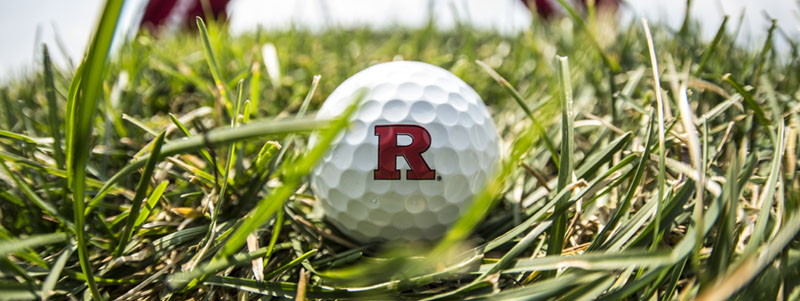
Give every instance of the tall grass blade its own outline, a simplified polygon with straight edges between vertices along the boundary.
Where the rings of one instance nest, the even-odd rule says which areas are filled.
[[[255,117],[259,116],[260,103],[261,97],[261,89],[260,85],[261,81],[261,66],[257,58],[253,63],[251,69],[250,89],[249,98],[251,102],[251,110],[246,110],[252,114],[245,114],[245,118]]]
[[[65,152],[67,187],[71,187],[72,179],[71,173],[73,169],[72,167],[73,163],[73,133],[75,125],[74,119],[76,104],[78,101],[78,93],[80,89],[83,76],[83,64],[80,64],[76,70],[70,83],[67,99],[66,108],[66,112],[64,124],[65,130]]]
[[[204,275],[209,275],[230,267],[234,267],[248,264],[252,259],[263,257],[268,252],[268,248],[260,248],[260,249],[247,253],[241,253],[226,257],[222,257],[218,259],[201,265],[190,271],[177,273],[169,275],[166,280],[170,287],[177,288],[183,287],[191,281]]]
[[[174,125],[187,137],[193,136],[189,131],[177,117],[173,113],[169,113],[170,118]],[[210,154],[206,149],[201,149],[200,152],[203,157],[210,166],[217,166],[217,172],[222,173],[222,168],[215,164],[213,159]]]
[[[658,120],[658,136],[659,146],[658,159],[659,159],[657,180],[658,190],[658,204],[655,215],[656,217],[655,224],[654,239],[651,248],[655,248],[657,244],[661,239],[660,221],[661,215],[661,208],[665,195],[666,169],[665,171],[666,143],[665,116],[666,106],[662,98],[662,92],[659,73],[658,62],[655,49],[654,44],[648,23],[646,18],[641,18],[648,47],[652,73],[653,75],[654,87],[657,107],[656,109]]]
[[[66,233],[53,233],[49,234],[45,234],[33,236],[21,239],[12,239],[0,241],[0,257],[5,257],[12,253],[18,252],[30,248],[46,245],[59,243],[67,240],[68,237]]]
[[[90,151],[94,115],[97,110],[98,99],[102,95],[101,90],[109,51],[119,17],[123,0],[107,0],[104,6],[99,23],[93,36],[85,59],[82,65],[81,77],[78,96],[73,103],[74,108],[70,111],[69,126],[70,150],[71,156],[68,165],[68,175],[71,181],[70,186],[72,190],[74,219],[79,258],[81,269],[86,276],[86,281],[92,296],[95,300],[100,300],[101,297],[94,280],[93,269],[90,262],[88,250],[88,240],[85,230],[85,221],[84,212],[86,167]]]
[[[75,248],[74,245],[69,245],[64,248],[61,254],[56,261],[48,275],[42,285],[41,296],[42,300],[46,300],[50,296],[54,294],[54,290],[56,285],[67,262],[73,253]]]
[[[705,181],[704,162],[702,154],[700,141],[696,132],[696,123],[694,115],[688,101],[687,89],[685,85],[681,85],[679,92],[679,107],[681,114],[681,119],[682,123],[688,143],[689,156],[692,163],[692,167],[696,170],[697,174],[696,186],[695,190],[694,211],[692,219],[695,225],[695,245],[693,261],[696,267],[700,267],[700,252],[703,246],[704,231],[703,220]]]
[[[142,208],[134,224],[134,229],[132,233],[136,233],[139,228],[148,218],[158,203],[158,201],[161,197],[169,184],[169,181],[162,181],[159,185],[155,187]]]
[[[745,250],[745,254],[751,254],[758,248],[765,239],[771,208],[773,207],[774,195],[778,181],[778,178],[782,176],[781,171],[781,165],[786,145],[785,125],[782,119],[778,125],[777,134],[777,140],[773,150],[772,160],[770,164],[769,175],[765,185],[759,198],[760,208],[760,214],[758,214],[752,235]]]
[[[527,117],[531,120],[533,128],[537,131],[537,133],[543,140],[547,148],[551,155],[553,161],[556,165],[560,164],[559,156],[552,141],[546,132],[544,128],[538,119],[534,117],[533,112],[526,103],[522,95],[504,78],[491,67],[480,60],[476,60],[476,63],[480,66],[498,83],[507,91],[522,109],[525,113]]]
[[[725,15],[721,24],[709,47],[705,50],[698,66],[694,73],[694,77],[698,77],[702,73],[703,69],[716,48],[725,32],[726,25],[729,19],[729,15]]]
[[[9,131],[4,130],[0,130],[0,138],[4,138],[16,140],[22,142],[29,144],[36,145],[41,143],[36,139],[23,134],[14,133]]]
[[[730,160],[727,173],[725,188],[725,195],[720,199],[723,203],[723,214],[719,222],[720,226],[720,230],[718,236],[714,242],[712,251],[709,259],[709,263],[713,272],[719,275],[723,274],[727,270],[728,264],[736,250],[735,250],[738,237],[734,237],[736,229],[738,201],[740,194],[737,178],[739,174],[739,161],[736,146],[732,146],[728,148]]]
[[[752,76],[752,80],[754,83],[754,87],[757,88],[758,87],[762,72],[767,60],[767,55],[772,47],[773,39],[773,35],[777,26],[777,20],[772,18],[770,27],[768,30],[767,36],[760,52],[757,59],[758,64]]]
[[[45,88],[45,94],[48,105],[48,123],[51,137],[53,138],[53,150],[56,162],[58,168],[65,168],[65,159],[64,150],[62,149],[61,140],[62,139],[60,130],[58,114],[61,111],[58,109],[53,75],[53,68],[47,46],[42,43],[42,55],[44,71],[43,76]]]
[[[121,235],[114,255],[118,257],[123,255],[128,242],[130,239],[134,231],[135,224],[141,212],[142,202],[146,195],[152,175],[156,167],[161,150],[165,137],[166,132],[161,132],[156,138],[153,147],[152,153],[148,158],[143,172],[140,178],[136,189],[136,193],[132,201],[130,210],[127,219],[125,227]]]
[[[199,31],[205,57],[213,78],[216,87],[225,106],[230,114],[231,119],[235,118],[233,110],[230,96],[225,84],[225,80],[221,73],[219,64],[214,54],[206,25],[202,18],[198,16],[196,19],[196,24]]]
[[[561,123],[562,137],[560,159],[557,186],[557,191],[564,191],[573,180],[574,137],[574,133],[572,105],[573,100],[572,95],[572,89],[568,59],[567,57],[557,57],[558,65],[559,85],[561,104]],[[557,255],[561,254],[565,238],[567,223],[567,214],[565,212],[553,215],[553,224],[550,230],[547,251],[547,255]],[[570,193],[568,192],[558,200],[554,210],[557,212],[565,210],[567,202],[570,198]]]
[[[653,268],[671,265],[675,262],[670,253],[661,251],[655,252],[646,252],[638,251],[628,251],[611,254],[605,253],[585,253],[573,256],[549,255],[544,257],[534,258],[528,258],[517,260],[514,264],[503,270],[505,273],[516,273],[546,270],[552,270],[570,267],[578,268],[584,270],[618,270],[631,267],[644,268]],[[492,269],[494,264],[481,265],[480,271],[484,271]]]
[[[770,127],[772,123],[766,118],[766,115],[762,107],[757,103],[755,101],[751,93],[747,91],[744,87],[732,74],[728,73],[728,74],[723,75],[722,80],[726,81],[743,97],[745,106],[754,112],[759,122],[766,127]],[[768,131],[772,136],[772,133],[769,129]]]
[[[217,237],[217,226],[219,219],[219,213],[223,207],[229,181],[231,171],[235,158],[236,142],[228,144],[227,155],[225,166],[223,169],[222,177],[223,181],[217,193],[217,200],[212,204],[208,204],[211,211],[211,220],[207,234],[204,239],[203,248],[193,256],[194,264],[191,266],[194,267],[197,263],[205,254]],[[242,99],[243,87],[243,80],[240,80],[237,85],[237,96],[232,113],[231,124],[233,130],[239,126],[239,110]],[[215,177],[215,188],[219,185]]]

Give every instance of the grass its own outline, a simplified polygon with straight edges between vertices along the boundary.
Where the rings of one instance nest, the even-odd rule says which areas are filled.
[[[85,58],[76,69],[53,66],[46,46],[36,73],[0,87],[0,255],[0,299],[256,299],[260,297],[340,299],[657,299],[669,300],[776,299],[800,300],[800,175],[797,164],[800,135],[800,85],[796,41],[791,41],[788,55],[779,55],[771,45],[787,35],[774,22],[751,50],[726,31],[727,17],[712,41],[701,41],[697,23],[687,18],[679,32],[638,20],[618,25],[590,12],[586,18],[570,7],[567,17],[546,24],[536,20],[528,30],[510,36],[477,29],[463,21],[452,31],[442,31],[433,26],[387,30],[330,28],[317,33],[298,28],[230,36],[224,23],[198,21],[198,30],[159,37],[143,34],[126,43],[113,56],[108,54],[121,1],[108,1]],[[473,205],[440,242],[415,245],[361,245],[344,237],[323,220],[306,177],[335,135],[347,126],[346,119],[318,120],[307,118],[344,79],[369,65],[394,59],[419,60],[445,67],[474,87],[489,106],[501,137],[504,156],[498,173],[475,198]],[[321,141],[312,150],[307,147],[308,133],[318,129]]]

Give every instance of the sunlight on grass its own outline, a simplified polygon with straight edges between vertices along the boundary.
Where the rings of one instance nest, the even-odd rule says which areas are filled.
[[[431,23],[421,28],[329,28],[317,32],[299,28],[230,35],[226,23],[197,18],[197,31],[157,37],[143,33],[124,43],[117,54],[108,55],[122,1],[108,0],[81,65],[75,70],[56,67],[50,60],[54,48],[43,47],[40,70],[0,87],[0,299],[255,299],[259,297],[341,299],[558,299],[767,300],[800,298],[800,175],[796,161],[800,154],[800,71],[795,40],[788,55],[780,56],[771,45],[788,35],[775,23],[758,35],[754,49],[738,47],[726,16],[712,40],[702,41],[698,24],[687,17],[679,33],[645,21],[612,26],[618,34],[601,38],[592,26],[600,22],[567,5],[563,19],[535,20],[526,32],[504,35],[463,24],[445,32]],[[363,94],[339,118],[320,120],[308,118],[344,79],[370,65],[399,59],[424,61],[448,69],[473,87],[487,103],[501,137],[502,160],[497,173],[473,199],[471,205],[440,241],[358,244],[327,223],[307,176],[357,110]],[[308,134],[314,130],[320,139],[309,149]]]

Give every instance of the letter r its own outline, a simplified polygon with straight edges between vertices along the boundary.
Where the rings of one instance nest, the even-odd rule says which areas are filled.
[[[411,169],[407,171],[406,178],[409,180],[432,180],[436,178],[435,171],[428,166],[422,155],[430,146],[431,142],[431,138],[429,132],[423,127],[416,125],[393,125],[375,125],[375,135],[379,137],[378,154],[378,166],[374,173],[374,180],[397,180],[401,179],[401,174],[396,165],[396,157],[401,156],[405,159]],[[411,144],[402,146],[397,145],[397,135],[406,135],[410,136],[412,140]]]

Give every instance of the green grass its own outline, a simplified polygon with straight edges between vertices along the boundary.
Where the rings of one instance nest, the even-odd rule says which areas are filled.
[[[47,47],[34,75],[14,79],[0,89],[0,299],[86,298],[105,299],[257,299],[261,297],[340,299],[605,299],[800,300],[800,174],[798,168],[800,129],[800,73],[796,48],[781,58],[772,46],[784,31],[773,23],[749,49],[724,29],[731,26],[726,17],[712,41],[700,41],[698,24],[688,19],[678,31],[636,20],[628,24],[613,24],[569,10],[566,18],[545,24],[535,20],[529,30],[511,36],[474,28],[464,21],[451,31],[442,31],[431,25],[415,29],[332,28],[317,33],[297,28],[229,35],[225,24],[198,20],[198,30],[158,38],[145,34],[125,43],[116,54],[107,57],[121,1],[109,1],[83,61],[76,69],[53,67]],[[474,87],[489,106],[502,139],[503,160],[496,178],[490,179],[471,207],[441,241],[425,244],[361,245],[340,234],[322,219],[306,176],[336,134],[347,126],[345,119],[315,120],[308,118],[343,79],[368,66],[393,59],[420,60],[446,68]],[[320,130],[320,143],[308,149],[308,133]]]

